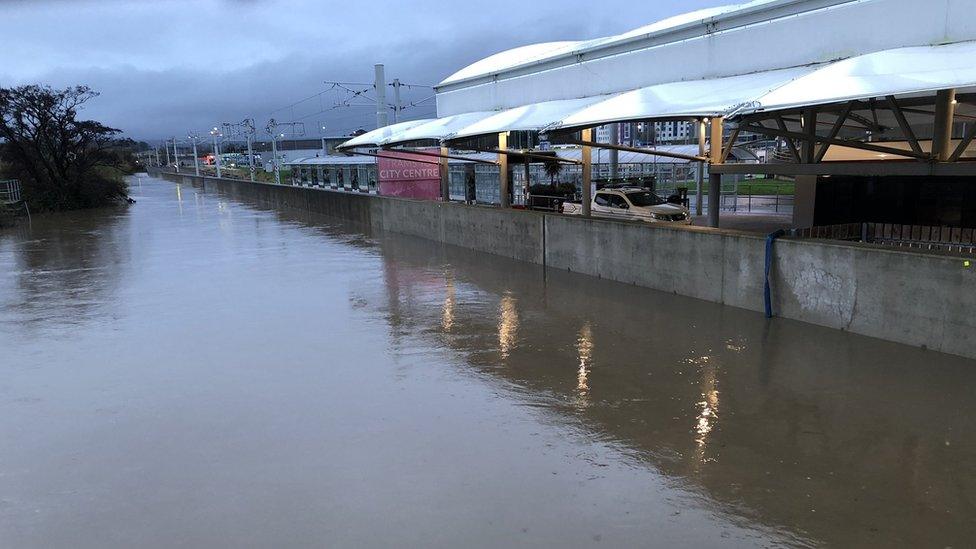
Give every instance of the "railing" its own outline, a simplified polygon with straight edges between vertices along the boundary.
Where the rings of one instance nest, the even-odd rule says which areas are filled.
[[[772,213],[792,213],[795,203],[795,197],[792,195],[785,195],[777,193],[770,195],[739,195],[737,198],[737,206],[736,211]]]
[[[22,201],[21,186],[20,182],[17,180],[2,180],[0,183],[0,203],[5,204],[15,204]]]
[[[798,230],[797,236],[808,238],[855,241],[921,250],[948,251],[972,254],[976,254],[976,230],[968,228],[872,223],[855,223],[815,227]]]

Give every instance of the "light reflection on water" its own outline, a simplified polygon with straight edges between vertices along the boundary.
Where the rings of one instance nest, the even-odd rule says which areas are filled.
[[[480,545],[638,546],[652,539],[674,546],[836,545],[841,546],[964,546],[976,533],[976,436],[973,362],[781,320],[767,323],[760,315],[604,282],[393,235],[364,235],[334,222],[241,206],[232,196],[217,196],[193,189],[143,180],[136,207],[102,216],[88,214],[36,221],[33,230],[0,236],[0,301],[0,346],[9,358],[0,390],[0,438],[8,449],[0,466],[0,540],[17,547],[71,540],[95,547],[96,530],[117,532],[118,547],[162,528],[200,545],[300,545],[311,540],[336,546],[400,545]]]
[[[592,358],[594,346],[592,328],[589,322],[585,322],[579,332],[576,345],[579,358],[579,366],[577,372],[577,394],[578,392],[577,405],[580,407],[586,407],[589,403],[589,377],[592,366]]]
[[[516,299],[510,295],[504,295],[501,300],[499,306],[498,331],[498,342],[500,354],[503,359],[507,359],[518,341],[519,319]]]

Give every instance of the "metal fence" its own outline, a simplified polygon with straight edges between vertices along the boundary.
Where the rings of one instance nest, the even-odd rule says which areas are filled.
[[[976,254],[976,230],[969,228],[874,223],[854,223],[848,224],[821,226],[798,230],[797,235],[804,238],[809,238],[854,241],[921,250],[960,252],[968,254]]]
[[[795,196],[777,193],[769,195],[755,195],[751,194],[745,195],[735,195],[735,202],[731,209],[734,211],[750,213],[756,212],[769,213],[781,213],[785,214],[792,213],[795,205]]]
[[[21,185],[18,180],[2,180],[0,183],[0,203],[7,204],[15,204],[22,201]]]

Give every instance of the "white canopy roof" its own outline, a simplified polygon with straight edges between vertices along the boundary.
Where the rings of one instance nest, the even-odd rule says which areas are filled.
[[[339,148],[350,148],[378,146],[384,141],[389,139],[394,136],[423,124],[436,121],[438,119],[421,119],[394,124],[377,129],[356,137],[342,144]]]
[[[723,14],[771,3],[774,0],[752,0],[754,1],[701,9],[667,18],[622,34],[587,40],[547,42],[518,47],[495,54],[470,65],[453,74],[439,84],[441,86],[495,73],[572,53],[581,53],[591,49],[613,45],[640,37],[670,30],[691,24],[702,22]]]
[[[497,114],[497,112],[479,112],[475,113],[467,113],[436,119],[397,133],[385,139],[380,140],[379,145],[389,145],[424,140],[442,140],[451,138],[458,131]]]
[[[613,122],[694,117],[729,116],[826,104],[893,95],[928,93],[951,88],[959,89],[976,87],[976,40],[946,45],[901,48],[877,52],[828,63],[714,79],[673,82],[646,87],[624,93],[536,103],[492,113],[486,112],[467,113],[433,120],[424,120],[401,123],[367,133],[343,144],[342,148],[383,145],[428,139],[457,139],[510,131],[539,131],[552,129],[590,127]]]
[[[528,105],[502,111],[471,125],[456,131],[454,138],[460,138],[499,133],[507,131],[539,131],[552,126],[570,115],[595,103],[607,99],[607,96],[577,99],[552,101]]]
[[[797,78],[814,72],[814,67],[802,67],[717,79],[668,83],[643,88],[617,95],[576,112],[563,119],[557,126],[566,128],[595,126],[618,121],[663,118],[727,116],[735,109],[749,103]]]
[[[829,64],[757,99],[758,107],[752,110],[777,110],[892,95],[900,95],[936,91],[942,89],[971,87],[976,84],[976,42],[962,42],[948,45],[902,48],[877,52],[851,58]]]

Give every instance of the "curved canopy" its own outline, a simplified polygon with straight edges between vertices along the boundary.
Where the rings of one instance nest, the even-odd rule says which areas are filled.
[[[667,31],[690,24],[695,24],[728,13],[757,5],[767,4],[774,0],[751,0],[753,1],[701,9],[670,17],[658,21],[621,34],[588,40],[551,42],[527,45],[498,53],[478,61],[456,72],[441,82],[439,87],[465,80],[494,74],[518,67],[569,54],[584,52],[592,48],[607,46],[644,36]]]
[[[368,132],[343,143],[339,148],[344,149],[362,147],[372,147],[381,145],[384,141],[389,139],[393,136],[425,123],[436,121],[438,119],[422,119],[420,120],[408,121],[387,126]]]
[[[401,123],[368,133],[343,144],[344,149],[365,146],[380,146],[428,139],[437,140],[459,139],[510,131],[538,131],[592,127],[614,122],[744,115],[762,111],[774,111],[895,95],[930,93],[944,89],[976,88],[976,40],[945,45],[901,48],[872,53],[834,62],[722,78],[665,83],[616,94],[536,103],[496,112],[465,113],[434,120],[424,120]]]
[[[891,95],[899,95],[937,91],[942,89],[972,87],[976,82],[976,42],[961,42],[949,45],[900,48],[863,55],[831,63],[757,99],[758,107],[752,110],[778,110]]]
[[[435,140],[439,141],[451,138],[460,130],[477,123],[496,114],[496,112],[479,112],[475,113],[467,113],[436,119],[397,133],[385,139],[381,140],[378,144],[382,146],[425,140]]]
[[[504,70],[510,67],[537,61],[578,48],[584,41],[558,41],[553,42],[534,44],[515,48],[498,53],[478,61],[464,68],[445,79],[440,85],[442,85]]]
[[[549,128],[571,114],[607,98],[606,96],[578,99],[562,100],[538,103],[501,111],[481,121],[461,129],[455,133],[454,138],[472,137],[509,131],[539,131]]]
[[[678,82],[652,86],[617,95],[571,114],[558,124],[558,128],[590,127],[615,122],[664,118],[727,116],[735,109],[754,101],[759,97],[815,70],[811,66],[718,79]]]

